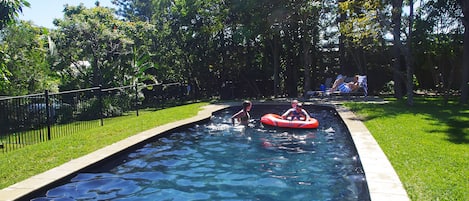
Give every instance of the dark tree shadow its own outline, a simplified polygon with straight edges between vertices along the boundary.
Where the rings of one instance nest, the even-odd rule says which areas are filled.
[[[445,132],[449,141],[456,144],[469,144],[469,107],[459,105],[455,102],[451,102],[444,104],[442,99],[437,98],[427,99],[420,97],[416,97],[414,106],[407,106],[405,101],[395,101],[384,104],[386,105],[370,104],[350,104],[351,110],[359,112],[373,111],[372,114],[363,118],[364,121],[368,121],[378,117],[395,117],[404,114],[422,114],[428,116],[429,119],[434,120],[436,125],[442,129],[429,130],[425,131],[429,134]]]

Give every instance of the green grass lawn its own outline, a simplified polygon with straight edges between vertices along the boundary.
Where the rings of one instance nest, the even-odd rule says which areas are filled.
[[[187,105],[169,108],[155,111],[147,110],[141,111],[138,117],[133,114],[104,120],[104,126],[81,130],[80,132],[37,144],[32,145],[13,151],[5,153],[0,153],[0,189],[2,189],[37,174],[58,166],[71,160],[80,157],[145,130],[153,128],[160,125],[191,117],[196,115],[202,106],[209,104],[207,103],[197,103]]]
[[[416,98],[415,106],[411,107],[406,106],[404,102],[396,101],[385,104],[347,103],[346,106],[363,118],[365,124],[378,142],[396,170],[409,195],[412,200],[469,200],[469,107],[454,104],[442,105],[442,99],[428,99]],[[92,128],[75,135],[66,136],[42,143],[25,147],[11,152],[0,154],[0,188],[4,188],[10,185],[89,153],[142,131],[164,124],[193,116],[207,103],[198,103],[155,111],[141,111],[139,117],[132,115],[109,119],[106,119],[103,127]]]
[[[416,201],[439,200],[469,200],[469,107],[457,105],[454,101],[444,106],[442,99],[416,98],[414,106],[410,107],[403,102],[392,100],[388,104],[347,103],[346,105],[359,116],[363,118],[365,124],[379,144],[391,162],[398,174],[411,199]]]

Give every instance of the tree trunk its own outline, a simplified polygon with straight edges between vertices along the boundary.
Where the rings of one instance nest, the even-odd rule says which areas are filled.
[[[304,37],[303,42],[303,50],[304,68],[304,88],[303,93],[305,97],[306,92],[310,90],[311,88],[311,70],[312,60],[310,52],[311,47],[311,43],[309,42],[308,41],[309,37]]]
[[[103,84],[101,80],[102,77],[100,68],[97,56],[94,56],[94,58],[92,60],[93,75],[92,82],[93,87],[102,86],[102,84]]]
[[[411,50],[412,42],[412,36],[413,16],[413,0],[410,0],[410,4],[409,21],[408,33],[407,46],[406,57],[407,63],[406,67],[407,79],[407,83],[406,87],[407,91],[407,105],[413,106],[413,65],[412,48]]]
[[[363,70],[361,70],[366,68],[365,52],[363,47],[361,46],[357,46],[359,47],[352,48],[350,49],[350,53],[349,54],[352,59],[352,60],[355,65],[356,66],[347,66],[347,68],[343,70],[343,74],[344,73],[347,75],[353,75],[358,73],[361,74],[363,73]]]
[[[346,56],[345,43],[344,45],[345,40],[345,36],[341,34],[340,33],[339,40],[339,62],[341,73],[344,73],[346,69],[345,68],[346,60]],[[338,20],[339,24],[345,21],[345,17],[346,17],[345,13],[341,10],[339,12],[339,16]],[[346,0],[339,0],[339,2],[343,2]]]
[[[241,71],[240,74],[244,81],[249,87],[250,90],[252,90],[248,92],[249,97],[260,97],[260,92],[256,84],[255,79],[254,80],[252,76],[250,76],[250,73],[244,73],[252,71],[253,65],[253,56],[254,54],[251,46],[249,41],[245,47],[246,56],[245,63],[245,64],[247,71]]]
[[[286,70],[282,71],[284,76],[282,77],[284,85],[283,84],[284,90],[288,97],[297,97],[298,95],[298,67],[299,65],[297,63],[298,59],[297,58],[296,51],[298,51],[295,46],[295,41],[289,40],[285,40],[283,46],[285,46],[285,59],[284,66],[285,64],[285,69]],[[295,37],[292,37],[293,32],[287,31],[285,33],[285,38],[293,38]]]
[[[460,4],[463,11],[464,17],[462,18],[464,27],[465,27],[464,36],[464,46],[462,68],[461,91],[460,104],[466,104],[468,103],[469,83],[469,17],[468,19],[469,11],[469,3],[465,0],[458,0],[459,4]]]
[[[401,64],[401,43],[400,36],[401,20],[402,6],[403,0],[393,0],[392,3],[393,8],[392,11],[392,15],[393,37],[393,57],[392,61],[393,67],[394,89],[394,96],[399,99],[402,99],[403,95],[402,88]]]
[[[274,38],[272,42],[273,44],[273,61],[274,73],[273,77],[274,85],[274,97],[278,97],[279,93],[279,78],[280,60],[280,38],[277,34],[279,33],[274,33]]]

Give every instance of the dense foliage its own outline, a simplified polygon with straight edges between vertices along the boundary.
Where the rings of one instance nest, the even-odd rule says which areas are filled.
[[[23,7],[29,7],[29,3],[27,1],[23,0],[1,0],[0,3],[0,30],[4,28],[7,25],[13,22],[14,20],[22,10]]]
[[[464,26],[462,22],[463,9],[457,1],[428,0],[416,2],[411,13],[406,0],[379,1],[363,0],[357,1],[341,0],[149,0],[113,0],[117,10],[99,6],[99,2],[92,8],[65,5],[63,18],[54,20],[55,29],[46,30],[32,26],[26,22],[21,22],[5,27],[0,37],[2,75],[0,95],[13,95],[31,93],[40,90],[67,90],[101,85],[107,87],[119,86],[143,82],[160,83],[179,82],[189,84],[199,97],[217,96],[262,97],[274,95],[299,96],[306,91],[317,89],[324,80],[339,73],[350,75],[358,73],[368,75],[372,94],[387,90],[384,86],[393,79],[395,86],[394,90],[399,98],[406,88],[429,89],[448,94],[459,91],[464,84],[464,66],[462,61]],[[37,47],[32,49],[21,44],[13,34],[21,30],[32,34],[25,39],[36,41],[24,42]],[[17,72],[41,71],[43,75],[32,78]],[[23,56],[16,55],[30,50],[39,51],[35,55]]]

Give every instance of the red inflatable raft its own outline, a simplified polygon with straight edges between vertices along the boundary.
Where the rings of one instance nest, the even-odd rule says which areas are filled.
[[[284,128],[289,128],[310,129],[319,127],[319,123],[316,119],[312,118],[311,117],[308,121],[294,120],[290,120],[282,119],[281,115],[273,114],[266,114],[261,117],[261,122],[266,125]]]

